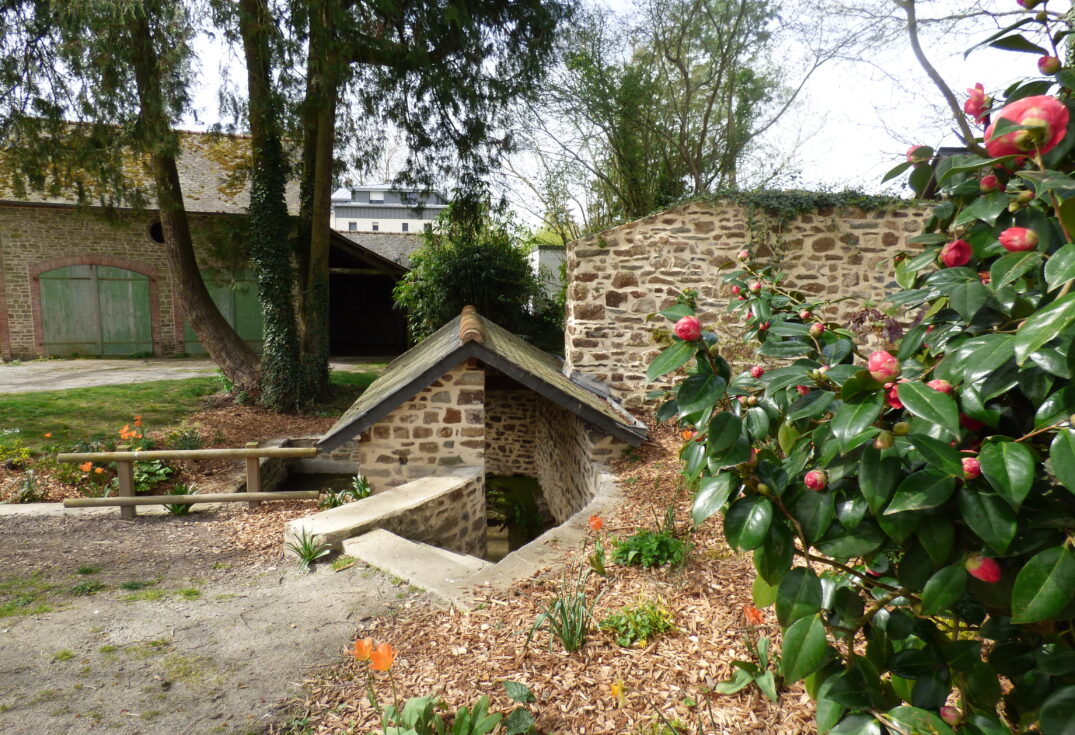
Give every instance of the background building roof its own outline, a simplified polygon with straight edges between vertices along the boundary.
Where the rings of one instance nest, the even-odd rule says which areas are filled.
[[[410,255],[423,244],[420,238],[416,234],[377,232],[353,232],[336,230],[338,234],[358,245],[408,269],[411,267]]]

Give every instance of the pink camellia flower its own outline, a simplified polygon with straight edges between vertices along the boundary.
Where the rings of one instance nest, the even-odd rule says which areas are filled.
[[[796,389],[800,396],[805,396],[810,392],[810,388],[804,385],[796,385]]]
[[[1056,57],[1047,55],[1039,58],[1037,62],[1037,65],[1041,73],[1047,75],[1052,75],[1057,73],[1062,67],[1060,60]]]
[[[997,176],[993,174],[987,174],[981,178],[979,183],[980,189],[983,193],[990,193],[996,191],[1002,191],[1006,188],[999,180]]]
[[[915,164],[928,162],[930,150],[927,146],[913,145],[907,150],[906,159],[907,161]]]
[[[752,378],[757,379],[761,378],[765,371],[763,367],[759,365],[754,365],[750,370],[750,374]]]
[[[992,98],[986,95],[982,83],[978,83],[972,88],[966,88],[969,95],[967,100],[964,104],[964,110],[967,115],[973,117],[976,123],[980,124],[989,115],[989,106],[992,102]]]
[[[1065,105],[1055,98],[1043,94],[1017,100],[1003,107],[985,132],[985,146],[988,154],[993,157],[1025,154],[1034,152],[1045,153],[1055,147],[1065,136],[1069,120],[1069,112]],[[1030,129],[1014,131],[994,138],[993,133],[996,124],[1001,118]]]
[[[1009,252],[1022,252],[1036,249],[1039,239],[1037,233],[1031,229],[1020,227],[1010,227],[1001,233],[998,238],[1002,246]]]
[[[927,386],[939,392],[947,394],[951,394],[953,390],[953,386],[948,381],[941,379],[935,379],[926,383]]]
[[[890,407],[896,409],[901,409],[904,407],[898,395],[898,388],[896,383],[889,383],[885,385],[886,396],[885,400]]]
[[[958,239],[948,243],[941,249],[941,259],[946,267],[956,267],[966,265],[970,260],[972,256],[972,251],[970,245],[962,239]]]
[[[827,485],[827,474],[821,470],[811,470],[804,475],[804,483],[807,488],[814,491],[822,491]]]
[[[771,325],[771,323],[767,321],[758,326],[759,331],[765,331],[769,329]]]
[[[966,457],[961,459],[964,479],[969,480],[975,479],[981,475],[980,461],[976,458],[972,457]]]
[[[867,364],[867,368],[873,378],[879,382],[886,383],[900,376],[901,370],[897,359],[887,351],[880,350],[872,353],[868,359]]]
[[[957,708],[950,706],[942,706],[939,711],[941,719],[947,724],[954,727],[958,725],[961,721],[961,713]]]
[[[696,317],[690,316],[685,316],[677,322],[674,329],[677,336],[684,341],[693,341],[698,339],[701,335],[702,330],[700,322]]]
[[[977,554],[970,554],[965,561],[965,567],[971,575],[980,580],[989,583],[994,583],[1000,580],[1001,576],[1001,571],[999,565],[994,559]]]

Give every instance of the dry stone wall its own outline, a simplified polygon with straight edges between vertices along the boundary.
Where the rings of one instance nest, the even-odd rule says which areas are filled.
[[[164,245],[150,238],[149,225],[157,219],[154,213],[124,213],[112,224],[98,216],[71,208],[0,205],[0,355],[3,359],[30,358],[43,354],[35,333],[35,318],[40,319],[39,306],[34,305],[33,278],[45,263],[49,268],[83,264],[113,265],[135,270],[149,276],[153,295],[152,312],[154,353],[166,355],[184,352],[183,317],[172,285]],[[196,256],[202,269],[220,265],[212,258],[214,223],[222,221],[220,216],[190,214]]]
[[[333,458],[348,457],[357,461],[375,493],[380,492],[420,477],[435,475],[447,468],[465,465],[483,466],[485,447],[485,376],[481,365],[467,361],[454,368],[361,434],[355,442],[350,442],[333,452]]]
[[[823,300],[849,297],[822,315],[828,320],[841,320],[868,302],[880,303],[896,286],[890,255],[899,249],[914,250],[908,240],[921,231],[929,210],[911,207],[869,212],[851,208],[802,215],[785,225],[754,216],[735,202],[694,203],[569,243],[567,262],[568,287],[564,350],[568,366],[604,381],[628,408],[638,408],[644,404],[646,368],[661,347],[655,340],[655,330],[669,330],[669,322],[655,313],[674,304],[682,289],[697,291],[700,318],[722,336],[723,350],[733,363],[751,358],[737,342],[741,328],[725,311],[731,293],[720,282],[722,269],[733,263],[738,251],[749,247],[763,260],[777,261],[787,274],[787,286]]]
[[[487,472],[500,475],[520,474],[532,477],[537,475],[535,457],[537,408],[542,398],[528,388],[516,389],[487,389],[485,408],[486,434],[485,439],[485,466]]]
[[[603,473],[607,472],[610,461],[624,452],[628,445],[595,429],[572,413],[549,401],[541,400],[537,409],[536,475],[543,492],[549,511],[557,523],[562,523],[583,508],[597,495]]]

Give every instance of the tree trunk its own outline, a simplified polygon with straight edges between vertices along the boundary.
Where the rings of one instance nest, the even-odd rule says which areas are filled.
[[[270,39],[273,22],[265,0],[240,0],[239,23],[248,74],[248,113],[251,136],[252,167],[249,212],[249,242],[264,322],[260,403],[275,411],[293,410],[302,402],[299,344],[293,299],[294,277],[291,260],[291,246],[288,240],[289,219],[286,201],[286,165],[281,141],[276,99],[272,89]]]
[[[187,320],[210,356],[237,389],[255,393],[258,386],[258,363],[256,355],[227,322],[214,304],[202,279],[195,257],[176,164],[180,141],[166,113],[160,77],[160,68],[147,13],[151,11],[143,7],[141,12],[132,13],[129,23],[140,109],[139,114],[154,183],[172,281]]]
[[[308,80],[304,111],[304,158],[300,194],[302,198],[299,250],[300,286],[299,292],[300,350],[302,365],[302,389],[310,395],[322,394],[328,389],[329,333],[329,263],[333,151],[340,70],[337,50],[330,37],[331,27],[323,3],[316,3],[310,14],[318,19],[312,22],[308,53]]]

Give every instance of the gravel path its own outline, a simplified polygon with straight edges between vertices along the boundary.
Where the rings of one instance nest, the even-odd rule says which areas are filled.
[[[300,574],[292,561],[269,561],[222,543],[214,511],[182,517],[148,516],[125,522],[107,515],[0,515],[0,617],[0,660],[0,731],[8,735],[99,732],[122,733],[258,733],[274,716],[282,701],[299,693],[298,685],[311,667],[340,661],[355,629],[371,617],[391,614],[409,602],[406,593],[382,575],[358,566],[336,573],[326,564],[312,574]]]

